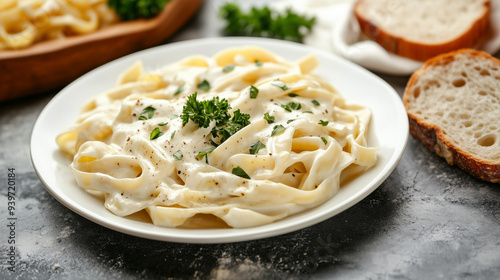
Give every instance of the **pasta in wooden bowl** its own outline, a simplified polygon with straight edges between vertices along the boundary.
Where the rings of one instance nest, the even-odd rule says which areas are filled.
[[[19,50],[30,46],[40,41],[59,39],[71,36],[94,32],[100,28],[118,22],[119,18],[115,12],[107,4],[107,0],[4,0],[0,6],[0,50]]]
[[[159,44],[171,35],[191,17],[203,1],[199,0],[188,1],[174,0],[167,3],[163,11],[155,18],[120,22],[118,17],[106,4],[107,0],[1,0],[0,5],[0,73],[0,101],[39,93],[60,88],[90,70],[104,63],[130,53]]]

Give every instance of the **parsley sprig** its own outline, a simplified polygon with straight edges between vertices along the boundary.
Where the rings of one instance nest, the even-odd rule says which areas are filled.
[[[142,18],[150,18],[154,17],[158,14],[163,10],[165,6],[170,0],[108,0],[108,6],[114,9],[123,21],[127,21]]]
[[[197,100],[197,91],[188,97],[186,104],[183,108],[183,111],[181,115],[181,118],[183,121],[182,125],[184,126],[191,120],[196,123],[200,127],[207,128],[210,124],[210,122],[215,120],[217,124],[221,124],[231,117],[228,112],[230,105],[226,99],[219,99],[219,97],[216,97],[210,100],[200,101]]]
[[[188,97],[187,102],[183,109],[181,117],[183,127],[191,120],[199,126],[205,128],[209,126],[212,121],[216,122],[215,126],[211,131],[212,136],[215,138],[220,137],[220,143],[222,143],[238,131],[249,124],[250,114],[241,113],[239,109],[234,112],[232,118],[228,111],[232,108],[231,107],[226,99],[219,99],[219,97],[215,97],[209,100],[198,101],[196,92],[189,96]]]
[[[253,36],[274,38],[298,42],[302,42],[304,36],[311,31],[316,20],[315,17],[308,17],[299,15],[295,13],[289,8],[283,13],[279,13],[266,6],[260,8],[256,7],[252,7],[248,13],[243,12],[236,3],[227,3],[219,9],[219,16],[228,23],[222,31],[226,36]]]

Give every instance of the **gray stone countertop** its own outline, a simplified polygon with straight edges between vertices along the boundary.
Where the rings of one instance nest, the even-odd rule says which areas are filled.
[[[225,244],[185,244],[155,241],[132,236],[111,230],[91,222],[68,209],[51,196],[40,181],[31,163],[29,142],[33,126],[39,114],[55,93],[0,103],[0,220],[0,279],[500,279],[500,185],[477,180],[433,154],[420,143],[410,137],[406,151],[394,171],[379,188],[359,203],[324,222],[284,235],[253,241]],[[214,13],[214,1],[207,1],[193,19],[168,42],[195,38],[220,36],[216,28],[219,24]],[[15,267],[17,272],[9,271],[11,229],[9,229],[7,192],[9,168],[15,168],[16,184]],[[377,74],[393,86],[401,97],[408,78]]]

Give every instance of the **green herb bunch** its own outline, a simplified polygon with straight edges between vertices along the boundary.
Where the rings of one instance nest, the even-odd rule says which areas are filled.
[[[227,22],[227,24],[222,31],[226,36],[250,36],[274,38],[291,41],[302,42],[304,36],[311,31],[316,20],[314,16],[310,18],[296,14],[289,7],[283,14],[273,11],[267,6],[260,8],[252,7],[249,13],[243,12],[236,3],[226,3],[219,9],[219,16]]]
[[[108,6],[114,9],[123,21],[133,20],[143,18],[150,18],[154,17],[162,11],[169,0],[108,0]]]
[[[216,97],[209,100],[199,101],[197,99],[197,94],[196,92],[188,97],[186,104],[183,108],[181,118],[183,122],[182,125],[184,126],[191,120],[200,127],[207,128],[213,120],[217,123],[211,132],[214,138],[220,137],[220,143],[222,143],[238,131],[249,124],[250,114],[241,113],[239,109],[235,111],[232,118],[228,112],[231,108],[227,100]]]

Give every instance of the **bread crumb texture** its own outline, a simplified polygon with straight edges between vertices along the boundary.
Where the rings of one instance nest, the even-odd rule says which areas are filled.
[[[455,149],[464,151],[478,159],[488,161],[495,164],[500,164],[500,60],[481,52],[470,50],[462,50],[430,60],[425,66],[414,74],[407,87],[404,98],[405,106],[410,117],[417,121],[420,125],[436,129],[436,134],[440,131],[442,135],[437,135],[444,142]]]

